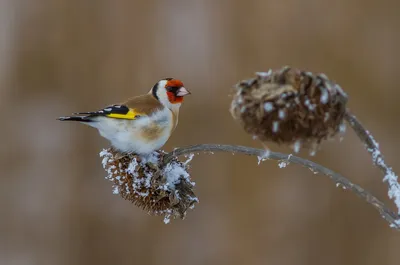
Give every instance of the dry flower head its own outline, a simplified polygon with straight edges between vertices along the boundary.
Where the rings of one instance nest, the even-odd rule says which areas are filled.
[[[156,215],[164,215],[164,223],[169,223],[170,218],[184,218],[188,209],[194,208],[194,204],[198,202],[198,199],[193,191],[195,183],[191,181],[190,176],[187,170],[190,160],[181,163],[178,159],[174,158],[168,164],[164,165],[162,161],[165,154],[163,151],[156,151],[146,156],[141,156],[133,154],[122,156],[112,148],[102,150],[99,156],[103,158],[103,167],[108,174],[105,178],[113,183],[113,193],[118,194],[123,198],[146,210],[149,214]]]
[[[270,141],[280,144],[287,144],[293,147],[297,153],[302,145],[310,150],[310,154],[314,153],[322,140],[331,138],[341,131],[345,130],[343,118],[346,110],[347,96],[340,86],[329,80],[325,74],[315,74],[288,67],[283,68],[273,71],[258,73],[256,78],[243,81],[236,86],[237,90],[231,105],[231,114],[241,125],[245,131],[264,143]]]

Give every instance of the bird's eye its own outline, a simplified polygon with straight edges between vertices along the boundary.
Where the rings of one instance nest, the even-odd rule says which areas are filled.
[[[180,87],[167,86],[166,89],[169,93],[170,92],[176,93],[179,88]]]

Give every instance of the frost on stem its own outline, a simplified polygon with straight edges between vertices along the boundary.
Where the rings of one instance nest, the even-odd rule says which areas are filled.
[[[278,164],[279,169],[280,168],[284,168],[287,167],[290,163],[289,161],[293,155],[291,154],[289,154],[287,159],[285,160],[280,160]]]
[[[359,122],[357,118],[347,110],[346,113],[345,118],[348,123],[357,135],[362,142],[364,143],[367,150],[371,155],[374,165],[378,167],[384,174],[383,181],[387,183],[389,187],[388,192],[389,198],[393,199],[398,209],[397,213],[395,216],[391,214],[390,216],[384,215],[386,220],[387,217],[391,222],[391,226],[396,228],[400,230],[400,185],[398,181],[398,177],[391,167],[384,161],[384,157],[379,148],[379,145],[369,131],[365,129],[363,125]]]
[[[260,163],[268,159],[270,154],[270,152],[267,148],[267,150],[265,150],[262,156],[257,156],[258,160],[258,165],[260,165]]]
[[[164,151],[155,151],[149,155],[143,156],[132,154],[120,158],[119,153],[110,148],[102,150],[99,157],[103,158],[102,164],[107,173],[106,179],[113,183],[113,193],[118,194],[123,198],[130,201],[145,210],[154,215],[164,215],[164,223],[169,223],[171,218],[184,218],[188,209],[192,209],[198,200],[193,190],[195,185],[191,180],[190,176],[187,170],[189,161],[181,162],[175,158],[165,165],[162,162],[165,155]]]
[[[263,142],[272,141],[279,144],[286,144],[292,146],[297,153],[303,147],[310,149],[312,154],[316,151],[321,141],[331,138],[344,129],[342,124],[346,109],[347,97],[340,86],[329,80],[327,76],[323,74],[315,75],[309,72],[302,71],[288,67],[284,67],[277,70],[257,74],[256,78],[243,81],[236,86],[237,92],[233,99],[231,106],[231,115],[241,124],[245,131]]]
[[[398,177],[390,167],[386,164],[384,160],[381,152],[379,148],[379,145],[368,131],[366,131],[367,135],[371,140],[372,144],[372,147],[367,149],[371,154],[372,155],[373,163],[379,167],[384,169],[385,171],[385,175],[383,179],[383,181],[388,183],[389,187],[388,194],[389,198],[394,200],[398,210],[398,214],[400,215],[400,185],[398,181]],[[396,221],[400,223],[400,218]]]

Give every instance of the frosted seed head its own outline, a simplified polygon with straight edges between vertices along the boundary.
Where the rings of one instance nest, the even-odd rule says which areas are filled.
[[[314,75],[313,73],[287,67],[283,67],[266,74],[258,74],[256,78],[243,81],[236,86],[241,91],[240,95],[233,98],[230,111],[234,119],[238,121],[247,133],[255,137],[263,143],[270,141],[280,144],[292,145],[299,139],[303,148],[309,149],[314,143],[319,144],[324,140],[332,139],[340,130],[340,126],[343,122],[347,101],[347,96],[339,86],[330,80],[324,74]]]
[[[113,194],[117,194],[126,200],[130,201],[139,207],[154,215],[164,215],[166,221],[172,218],[184,218],[188,209],[192,208],[198,200],[194,192],[194,187],[195,183],[191,181],[191,178],[187,170],[189,163],[193,157],[191,155],[188,160],[184,162],[179,161],[177,158],[173,158],[168,164],[164,165],[162,161],[166,153],[162,151],[155,151],[147,156],[143,156],[132,154],[121,157],[119,153],[111,148],[102,150],[100,155],[103,160],[103,167],[108,174],[106,178],[113,183]]]

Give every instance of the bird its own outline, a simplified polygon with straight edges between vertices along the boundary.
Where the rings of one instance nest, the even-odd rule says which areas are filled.
[[[108,140],[113,148],[123,156],[129,154],[147,155],[161,148],[167,142],[178,123],[179,110],[183,102],[183,98],[191,93],[180,80],[172,78],[165,78],[157,82],[150,90],[147,94],[142,95],[131,98],[121,103],[110,105],[97,111],[91,112],[82,112],[74,113],[73,116],[59,117],[58,120],[63,121],[76,121],[88,125],[97,129],[100,135]]]

